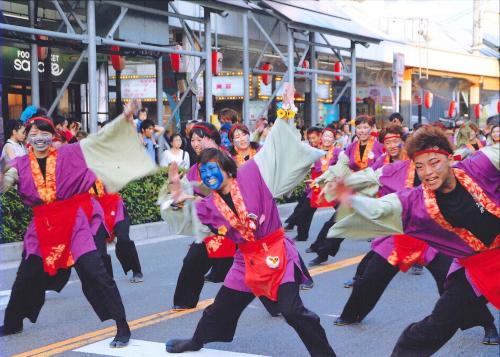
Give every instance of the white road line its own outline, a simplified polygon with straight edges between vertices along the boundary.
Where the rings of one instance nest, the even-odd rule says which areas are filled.
[[[74,350],[74,352],[78,352],[103,356],[132,357],[147,357],[164,356],[167,354],[164,343],[154,342],[149,341],[132,339],[127,347],[118,349],[109,347],[112,337]],[[242,353],[208,349],[204,348],[196,352],[187,352],[182,354],[183,357],[263,357],[265,356]]]

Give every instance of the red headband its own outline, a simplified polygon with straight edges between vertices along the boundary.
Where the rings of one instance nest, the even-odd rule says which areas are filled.
[[[334,129],[330,128],[326,127],[328,128],[324,128],[322,131],[322,135],[325,131],[327,131],[331,132],[334,136],[336,135],[336,131]]]
[[[237,130],[239,130],[243,132],[248,135],[250,134],[249,130],[248,129],[245,125],[241,124],[234,124],[231,128],[228,134],[228,136],[231,142],[233,141],[234,136],[234,132]]]
[[[43,121],[49,124],[54,130],[55,132],[55,128],[53,122],[49,119],[42,117],[33,117],[29,119],[26,124],[26,127],[32,124],[35,120]]]
[[[194,125],[191,130],[198,129],[199,129],[203,131],[207,134],[212,138],[214,138],[214,134],[213,131],[206,127],[202,125]]]
[[[401,136],[397,134],[389,134],[385,136],[383,140],[384,144],[385,142],[385,141],[389,139],[396,138],[401,139]]]
[[[432,149],[427,149],[419,151],[414,154],[414,159],[418,156],[427,153],[435,153],[442,154],[446,156],[448,156],[452,154],[444,150],[437,148],[439,149],[430,148]]]

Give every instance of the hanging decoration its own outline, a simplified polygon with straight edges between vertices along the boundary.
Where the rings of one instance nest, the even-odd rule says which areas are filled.
[[[122,71],[125,67],[125,57],[117,54],[112,54],[111,57],[111,62],[114,70],[118,72],[118,71]],[[120,47],[116,45],[114,45],[110,47],[113,52],[118,52],[120,51]]]
[[[418,106],[422,105],[422,100],[421,96],[417,93],[415,93],[414,96],[414,104]]]
[[[309,62],[306,58],[303,62],[301,67],[306,69],[310,69]],[[297,74],[303,75],[305,73],[302,71],[298,71]]]
[[[260,75],[260,77],[264,85],[269,85],[267,84],[271,83],[272,75],[267,73],[265,75],[264,73]],[[273,70],[273,67],[271,63],[267,62],[262,64],[261,69],[263,71],[269,72]]]
[[[342,62],[338,61],[337,60],[334,64],[334,72],[342,72],[343,66],[342,67]],[[336,81],[342,81],[343,79],[343,77],[341,76],[336,76],[334,77]]]
[[[424,96],[424,104],[425,108],[429,109],[432,107],[433,101],[433,93],[429,91],[425,91]]]
[[[171,54],[170,55],[170,59],[172,71],[176,73],[179,73],[181,69],[181,54],[177,53],[173,53]],[[182,50],[182,48],[178,43],[175,48],[176,51]]]
[[[498,100],[497,103],[497,113],[500,114],[500,100]]]
[[[448,112],[448,117],[452,118],[453,117],[455,116],[456,102],[457,101],[452,100],[449,105]]]
[[[37,48],[38,59],[39,61],[43,61],[47,58],[48,54],[48,47],[40,46],[40,44]],[[48,40],[48,37],[44,35],[38,35],[35,37],[39,40]]]
[[[223,55],[221,51],[220,53],[218,50],[213,50],[212,53],[212,73],[215,77],[216,76],[222,71]]]
[[[476,119],[479,118],[480,118],[481,114],[482,108],[481,104],[475,104],[474,107],[474,115]]]

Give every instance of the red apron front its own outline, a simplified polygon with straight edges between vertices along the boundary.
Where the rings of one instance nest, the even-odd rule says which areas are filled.
[[[230,239],[220,235],[212,235],[204,238],[204,243],[205,243],[209,259],[210,258],[224,258],[233,257],[235,253],[236,249],[236,244]]]
[[[314,208],[335,207],[336,203],[336,201],[334,200],[330,202],[327,201],[324,196],[320,197],[321,189],[320,187],[316,186],[311,186],[310,206]],[[311,179],[313,180],[322,175],[321,173],[312,172],[311,175]]]
[[[121,199],[120,195],[115,193],[116,194],[104,194],[100,196],[95,196],[99,203],[103,209],[104,213],[104,221],[106,229],[109,235],[107,241],[111,242],[115,239],[114,230],[114,224],[115,226],[119,200]]]
[[[278,300],[278,290],[286,270],[287,258],[285,243],[285,237],[283,229],[282,228],[272,233],[257,241],[248,241],[239,245],[239,248],[243,254],[245,263],[245,282],[256,297],[265,296],[274,301]]]
[[[500,309],[500,248],[488,250],[471,256],[459,259],[460,263],[463,265],[472,281],[485,297],[491,303],[498,309]]]
[[[52,203],[37,206],[33,208],[34,216],[34,221],[40,247],[44,270],[51,276],[56,275],[58,269],[67,268],[71,267],[74,263],[71,253],[71,243],[77,212],[81,207],[89,220],[93,211],[90,194],[84,193],[65,200],[56,201]]]
[[[424,242],[407,235],[394,235],[394,250],[388,259],[389,263],[395,266],[398,266],[401,271],[405,272],[409,270],[411,266],[417,263],[421,265],[425,265],[424,255],[428,245]]]

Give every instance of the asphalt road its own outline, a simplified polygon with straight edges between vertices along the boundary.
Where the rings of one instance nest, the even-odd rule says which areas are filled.
[[[344,241],[339,254],[328,262],[337,264],[325,266],[322,271],[316,270],[314,289],[301,293],[306,306],[317,313],[332,345],[338,356],[388,356],[402,330],[410,323],[421,319],[430,313],[438,295],[434,282],[429,271],[422,275],[398,274],[387,289],[376,307],[361,324],[341,327],[334,326],[332,322],[340,313],[350,293],[350,289],[345,289],[342,283],[353,275],[356,267],[349,258],[358,257],[367,252],[370,243],[364,242]],[[191,240],[187,238],[170,239],[166,237],[155,242],[137,245],[146,281],[140,284],[131,284],[122,272],[112,252],[115,277],[125,304],[128,320],[133,322],[132,339],[162,343],[173,337],[190,337],[200,317],[202,309],[181,313],[171,313],[170,309],[178,273],[184,256]],[[41,355],[82,356],[91,355],[73,351],[113,335],[112,322],[101,323],[83,296],[77,276],[73,273],[70,284],[60,293],[48,293],[45,305],[35,325],[25,320],[23,334],[0,338],[0,356],[9,356],[26,352],[22,356]],[[206,347],[215,351],[212,355],[223,356],[225,351],[271,356],[307,356],[307,351],[295,333],[281,317],[271,318],[258,300],[254,300],[241,317],[233,343],[210,343]],[[466,331],[460,331],[435,355],[444,357],[455,356],[499,356],[499,346],[485,346],[481,344],[483,328],[474,328]],[[11,285],[15,277],[16,269],[5,267],[0,271],[0,317],[2,321]],[[314,238],[330,213],[323,211],[316,214],[311,230],[310,239]],[[203,290],[200,303],[208,304],[215,295],[220,285],[208,283]],[[314,255],[303,253],[309,242],[297,244],[306,262],[312,259]],[[492,310],[498,327],[498,311]],[[95,355],[110,355],[104,349]],[[161,345],[156,344],[160,351],[164,351]]]

